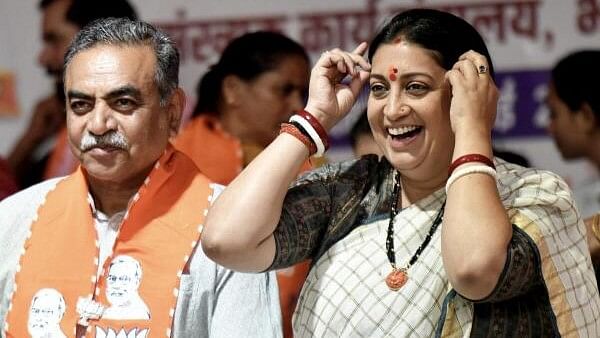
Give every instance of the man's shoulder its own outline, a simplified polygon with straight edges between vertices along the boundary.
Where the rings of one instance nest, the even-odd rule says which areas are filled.
[[[45,200],[47,193],[53,189],[59,181],[65,177],[59,177],[46,180],[37,184],[20,191],[8,197],[0,202],[0,217],[6,212],[13,213],[17,210],[26,209],[31,207],[36,208]]]

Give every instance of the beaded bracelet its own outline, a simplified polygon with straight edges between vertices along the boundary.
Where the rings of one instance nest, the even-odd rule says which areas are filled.
[[[310,123],[311,127],[312,126],[319,136],[326,150],[329,148],[329,140],[327,132],[321,124],[312,114],[305,110],[301,110],[296,113],[298,115]]]
[[[466,163],[473,162],[480,162],[493,169],[495,169],[495,166],[492,160],[486,156],[479,154],[468,154],[461,156],[452,162],[450,166],[448,171],[448,175],[451,176],[454,170],[459,166]]]
[[[482,165],[476,165],[460,168],[451,175],[448,179],[446,183],[445,189],[447,194],[452,184],[457,180],[462,177],[467,175],[477,173],[481,173],[486,174],[493,177],[495,181],[497,177],[497,173],[495,169],[490,167],[486,165],[480,164]]]
[[[311,156],[317,152],[316,146],[309,137],[304,134],[298,127],[290,123],[282,123],[280,129],[280,134],[285,133],[289,134],[293,136],[304,144],[308,149]]]
[[[325,152],[325,146],[321,138],[317,132],[310,123],[299,115],[294,115],[290,118],[289,122],[297,125],[303,131],[309,136],[313,143],[316,147],[316,153],[313,155],[316,157],[322,157]]]

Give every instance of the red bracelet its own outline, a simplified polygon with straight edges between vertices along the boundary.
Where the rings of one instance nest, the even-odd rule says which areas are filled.
[[[457,167],[463,164],[471,162],[477,162],[482,163],[494,169],[496,169],[494,164],[492,160],[486,156],[479,154],[468,154],[461,156],[452,162],[448,170],[449,177]]]
[[[293,136],[302,142],[308,149],[311,156],[317,152],[316,146],[309,137],[302,133],[295,125],[288,123],[281,123],[280,134],[285,133],[289,134]]]
[[[326,151],[329,147],[329,140],[328,135],[326,131],[318,120],[310,113],[304,110],[301,110],[296,113],[300,116],[310,123],[310,124],[315,130],[321,139],[324,145]]]

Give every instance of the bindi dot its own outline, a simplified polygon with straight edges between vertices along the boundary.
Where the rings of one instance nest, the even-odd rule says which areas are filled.
[[[395,67],[391,66],[388,71],[388,76],[391,82],[392,81],[396,81],[397,77],[398,69]]]

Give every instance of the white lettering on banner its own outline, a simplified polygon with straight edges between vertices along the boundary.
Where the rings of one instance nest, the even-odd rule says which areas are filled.
[[[500,87],[500,95],[494,129],[500,132],[505,133],[511,130],[516,124],[516,118],[517,120],[515,105],[518,99],[517,84],[514,78],[510,77],[506,77]]]
[[[550,111],[545,103],[548,93],[548,88],[547,84],[541,84],[535,87],[532,94],[534,99],[537,104],[537,108],[533,116],[533,125],[538,128],[545,128],[548,126],[550,118]]]

